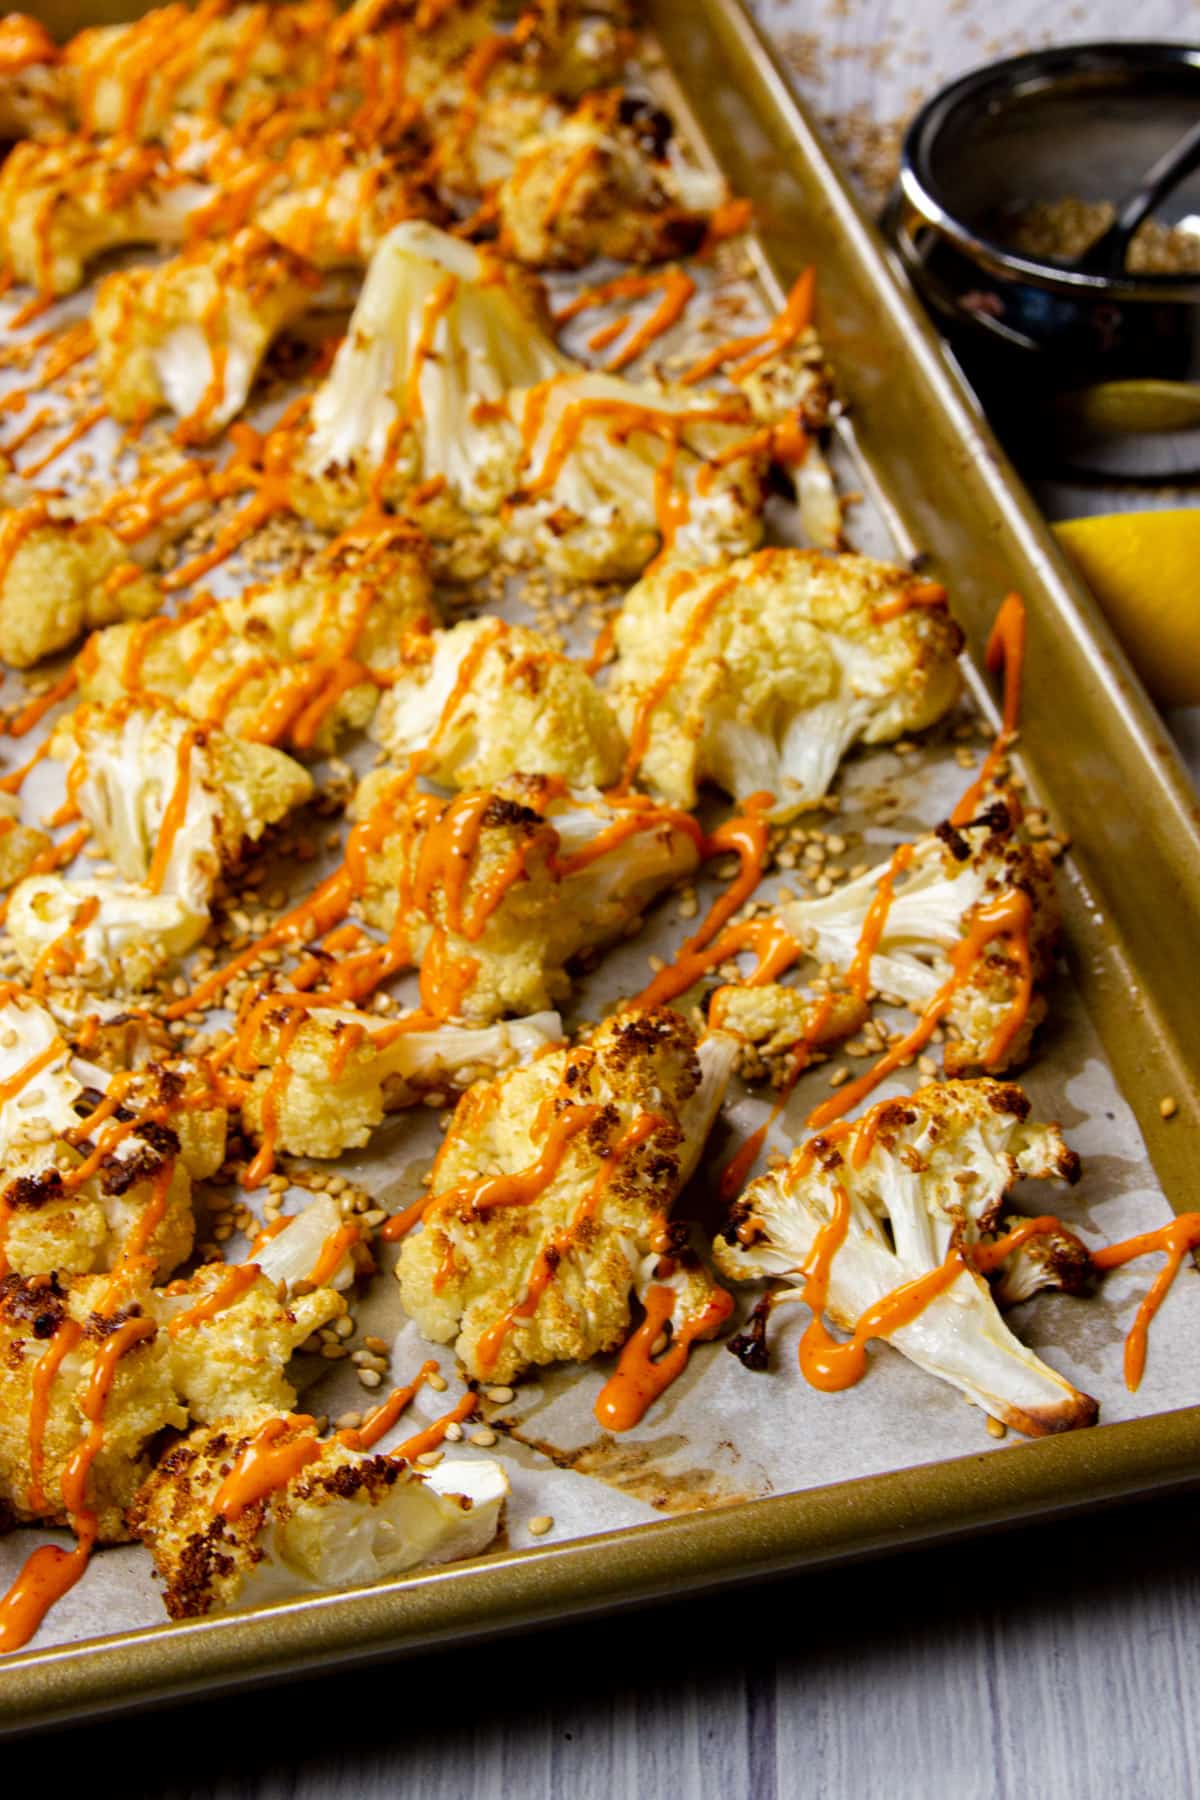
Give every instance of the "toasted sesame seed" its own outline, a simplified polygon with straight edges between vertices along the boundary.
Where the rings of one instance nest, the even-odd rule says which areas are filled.
[[[448,1384],[445,1378],[440,1373],[436,1372],[430,1375],[428,1383],[431,1389],[438,1392],[442,1392],[446,1391]]]
[[[1004,1423],[989,1415],[986,1419],[986,1428],[990,1436],[997,1439],[1006,1437],[1007,1429]]]
[[[494,1446],[498,1442],[497,1434],[488,1427],[482,1427],[471,1433],[468,1442],[473,1445],[482,1448]]]
[[[337,1337],[343,1339],[348,1338],[354,1334],[354,1321],[346,1315],[335,1321],[334,1330]]]
[[[340,1430],[356,1429],[362,1424],[363,1414],[358,1411],[351,1410],[339,1415],[334,1422],[335,1427]]]
[[[358,1368],[358,1379],[363,1386],[369,1389],[377,1389],[381,1384],[383,1378],[377,1370],[366,1368]]]
[[[366,1349],[378,1355],[386,1355],[390,1353],[390,1346],[387,1341],[376,1335],[367,1335],[363,1340]]]
[[[1178,1104],[1174,1096],[1168,1095],[1161,1099],[1159,1107],[1160,1116],[1165,1120],[1172,1118],[1178,1112]]]
[[[415,1459],[417,1464],[424,1467],[434,1467],[444,1459],[444,1452],[438,1448],[419,1454]]]
[[[850,1072],[846,1067],[840,1067],[833,1070],[829,1076],[828,1083],[831,1088],[835,1088],[839,1087],[849,1078]]]
[[[529,1532],[533,1535],[538,1536],[544,1535],[552,1529],[554,1522],[552,1515],[544,1514],[532,1517],[528,1523]]]
[[[491,1401],[497,1404],[506,1404],[514,1400],[514,1390],[508,1386],[493,1386],[485,1390],[486,1397]]]
[[[344,1359],[348,1353],[347,1348],[343,1343],[336,1342],[326,1342],[321,1345],[321,1357],[326,1360],[337,1360]]]
[[[464,1435],[462,1425],[457,1421],[452,1421],[445,1427],[445,1436],[448,1441],[457,1442],[461,1441]]]
[[[918,1058],[917,1068],[921,1074],[931,1078],[937,1074],[937,1064],[935,1059],[927,1055],[923,1055]]]

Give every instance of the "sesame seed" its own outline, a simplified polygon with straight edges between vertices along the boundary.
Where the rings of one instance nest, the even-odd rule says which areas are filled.
[[[1172,1118],[1178,1112],[1178,1104],[1174,1096],[1168,1095],[1162,1098],[1159,1105],[1160,1116],[1165,1120]]]
[[[923,1055],[918,1058],[917,1068],[921,1074],[931,1078],[937,1074],[937,1064],[935,1059],[927,1055]]]
[[[482,1427],[472,1432],[468,1441],[474,1446],[484,1448],[493,1446],[498,1442],[497,1434],[488,1427]]]
[[[448,1384],[445,1378],[439,1373],[436,1372],[430,1375],[428,1384],[433,1391],[442,1392],[446,1391]]]
[[[554,1522],[552,1515],[544,1514],[532,1517],[528,1523],[529,1532],[533,1535],[538,1536],[544,1535],[552,1529]]]
[[[366,1368],[359,1368],[358,1373],[359,1382],[368,1389],[377,1389],[381,1384],[383,1378],[377,1370]]]
[[[1007,1429],[1004,1423],[989,1415],[986,1419],[986,1428],[990,1436],[997,1439],[1005,1438]]]
[[[342,1360],[348,1355],[346,1345],[336,1342],[326,1342],[321,1345],[321,1357],[326,1360]]]
[[[844,1067],[840,1067],[833,1070],[828,1079],[828,1085],[832,1088],[840,1087],[849,1077],[850,1071]]]
[[[452,1421],[445,1427],[445,1436],[448,1441],[457,1442],[461,1441],[464,1435],[462,1425],[457,1421]]]
[[[341,1430],[356,1429],[361,1425],[363,1417],[362,1412],[350,1410],[340,1415],[334,1420],[335,1428]]]
[[[508,1386],[493,1386],[485,1390],[486,1397],[491,1401],[497,1404],[506,1404],[514,1400],[514,1390]]]
[[[377,1335],[369,1335],[364,1338],[364,1344],[367,1349],[378,1355],[387,1355],[390,1351],[390,1347],[387,1341]]]
[[[434,1467],[444,1459],[444,1452],[438,1448],[419,1454],[415,1459],[417,1464],[424,1467]]]

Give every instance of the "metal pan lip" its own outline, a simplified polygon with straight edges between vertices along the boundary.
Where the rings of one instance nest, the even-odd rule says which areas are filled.
[[[903,141],[899,179],[899,190],[923,222],[996,277],[1025,283],[1087,303],[1121,301],[1200,304],[1200,275],[1178,276],[1167,274],[1108,277],[1017,254],[964,222],[950,207],[932,171],[939,138],[953,117],[968,106],[982,113],[1027,95],[1071,86],[1079,77],[1118,80],[1192,71],[1200,112],[1200,45],[1149,41],[1098,41],[1024,53],[968,72],[935,94],[914,118]]]

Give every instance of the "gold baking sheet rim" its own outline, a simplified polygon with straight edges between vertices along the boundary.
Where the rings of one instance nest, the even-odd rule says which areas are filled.
[[[1167,734],[1090,597],[1073,576],[856,200],[820,145],[812,123],[740,0],[648,0],[641,9],[695,127],[736,190],[753,199],[767,282],[780,292],[809,261],[820,269],[819,322],[849,408],[847,434],[897,542],[953,576],[956,607],[976,666],[998,596],[1016,586],[1028,603],[1030,636],[1021,754],[1040,797],[1074,843],[1065,909],[1072,969],[1123,1092],[1140,1120],[1159,1182],[1175,1210],[1186,1204],[1196,1164],[1200,1011],[1188,1002],[1200,989],[1200,808]],[[544,1624],[568,1617],[976,1532],[1195,1482],[1200,1476],[1200,1406],[539,1548],[495,1553],[469,1565],[237,1615],[159,1627],[6,1658],[0,1674],[0,1734]],[[54,0],[38,11],[60,34],[140,9]],[[1169,1124],[1158,1118],[1158,1099],[1172,1093],[1179,1109]]]

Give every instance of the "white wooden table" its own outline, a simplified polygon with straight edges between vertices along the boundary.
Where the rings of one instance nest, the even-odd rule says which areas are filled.
[[[90,1727],[56,1744],[6,1747],[4,1792],[29,1795],[72,1778],[88,1794],[307,1800],[495,1800],[657,1800],[704,1795],[717,1800],[940,1800],[1109,1800],[1168,1800],[1200,1793],[1200,1584],[1195,1499],[1174,1499],[597,1623],[138,1721]],[[1055,37],[1185,36],[1200,29],[1195,0],[1100,0],[1048,10],[1036,0],[1008,0],[1002,17],[980,0],[758,0],[763,18],[790,51],[800,87],[877,189],[901,119],[931,87],[973,63]],[[1192,717],[1190,749],[1200,769],[1200,733]]]

